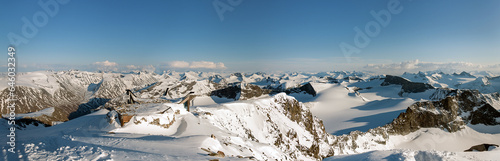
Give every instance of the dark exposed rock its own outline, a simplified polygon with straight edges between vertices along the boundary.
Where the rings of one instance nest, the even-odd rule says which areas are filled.
[[[489,151],[487,150],[491,147],[499,147],[499,145],[493,144],[480,144],[478,145],[472,146],[472,147],[464,151],[465,152],[469,152],[478,151],[482,152],[483,151]]]
[[[464,71],[463,70],[460,74],[454,73],[452,74],[455,76],[468,77],[472,78],[476,77],[471,74]]]
[[[347,76],[349,77],[345,77],[344,80],[348,80],[359,81],[364,80],[358,77],[352,76]]]
[[[244,100],[249,99],[254,97],[258,97],[263,95],[271,93],[271,89],[263,89],[256,85],[250,84],[246,84],[242,86],[241,83],[234,83],[236,84],[232,84],[227,87],[212,91],[210,95],[212,96],[223,97],[238,100]]]
[[[388,125],[389,129],[388,130],[392,133],[404,135],[422,128],[436,127],[439,128],[444,129],[450,132],[455,132],[461,129],[466,124],[472,124],[499,125],[500,123],[495,120],[500,117],[500,113],[489,104],[482,100],[479,92],[471,90],[459,90],[455,96],[449,96],[444,99],[437,101],[418,102],[408,107],[406,111],[402,113]]]
[[[20,119],[16,119],[15,122],[16,122],[15,127],[18,129],[22,129],[26,128],[26,127],[31,125],[34,126],[42,126],[46,127],[51,126],[51,125],[43,123],[43,122],[33,119],[29,118],[22,118]]]
[[[236,86],[230,86],[228,87],[216,90],[211,92],[211,96],[215,96],[223,98],[237,99],[238,94],[241,92],[241,88],[240,88]]]
[[[89,114],[95,110],[100,106],[102,106],[106,104],[110,99],[102,98],[92,98],[86,103],[81,104],[79,105],[77,110],[71,113],[70,114],[68,117],[69,119],[73,119],[84,115]]]
[[[299,87],[295,88],[288,89],[284,91],[284,92],[288,94],[293,93],[299,93],[304,92],[308,94],[311,94],[312,96],[316,96],[317,93],[316,92],[312,85],[309,83],[307,83]],[[274,91],[277,92],[279,91]]]
[[[398,76],[386,75],[386,77],[381,85],[382,86],[386,86],[391,84],[402,85],[402,91],[400,92],[406,93],[414,93],[423,92],[429,89],[433,89],[435,88],[431,85],[426,83],[414,82],[412,82],[404,78]],[[400,93],[401,96],[402,93]]]
[[[258,97],[263,95],[268,94],[272,91],[268,89],[263,89],[256,85],[251,84],[247,84],[241,88],[240,100],[243,100],[255,97]]]
[[[324,79],[328,80],[329,83],[339,83],[338,79],[337,79],[330,77],[325,77]]]
[[[304,85],[299,88],[300,90],[305,91],[305,92],[310,94],[314,96],[316,96],[316,92],[312,85],[309,83],[308,83]]]
[[[496,125],[500,124],[500,123],[496,121],[497,120],[495,119],[500,117],[500,112],[499,112],[493,107],[489,104],[484,104],[484,105],[476,110],[471,112],[469,117],[470,123],[474,125],[477,124],[492,125]]]

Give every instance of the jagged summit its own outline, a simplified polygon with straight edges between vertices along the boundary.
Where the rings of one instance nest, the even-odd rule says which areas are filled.
[[[469,77],[476,77],[471,74],[464,71],[463,70],[460,74],[454,73],[453,74],[454,76]]]

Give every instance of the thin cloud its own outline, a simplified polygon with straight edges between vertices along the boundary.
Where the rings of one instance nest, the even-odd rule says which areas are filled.
[[[500,70],[498,67],[500,64],[490,65],[480,65],[467,62],[446,62],[448,63],[440,62],[424,62],[417,60],[413,60],[411,61],[407,61],[398,63],[384,64],[369,64],[363,67],[366,70],[375,70],[374,72],[385,74],[400,74],[404,72],[432,71],[441,71],[449,73],[465,71],[483,71],[500,72]]]
[[[172,68],[176,68],[193,69],[224,69],[228,68],[223,64],[225,63],[218,62],[218,63],[206,61],[196,61],[192,62],[180,61],[173,61],[168,63],[168,67]]]
[[[130,70],[137,69],[138,69],[138,67],[134,65],[127,65],[126,68]]]
[[[107,60],[103,62],[98,62],[92,63],[95,65],[107,67],[111,67],[119,65],[115,62],[111,62]]]
[[[97,62],[93,63],[93,64],[97,70],[108,71],[116,71],[118,70],[117,66],[119,65],[115,62],[111,62],[107,60],[102,62]]]
[[[141,71],[142,71],[152,72],[150,73],[155,72],[156,68],[152,65],[147,65],[140,67]]]
[[[189,68],[190,64],[190,63],[183,61],[173,61],[167,64],[169,64],[169,67],[176,68]]]

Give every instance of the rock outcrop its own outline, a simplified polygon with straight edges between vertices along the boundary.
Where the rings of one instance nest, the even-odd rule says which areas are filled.
[[[485,151],[489,151],[489,149],[493,147],[494,148],[499,147],[499,145],[493,144],[481,144],[473,146],[472,147],[464,151],[465,152],[471,152],[478,151],[480,152]]]
[[[272,91],[268,89],[263,89],[256,85],[250,84],[233,83],[228,86],[227,87],[215,90],[210,93],[211,96],[215,96],[223,98],[228,98],[238,100],[246,100],[251,98],[258,97],[263,95],[268,94]]]
[[[286,92],[287,94],[294,93],[299,93],[304,92],[313,96],[317,96],[315,95],[317,94],[314,88],[311,84],[312,83],[307,83],[299,87],[295,88],[288,89],[283,92]]]
[[[423,92],[429,89],[433,89],[435,88],[431,85],[426,83],[414,82],[412,82],[404,78],[398,76],[386,75],[386,77],[381,85],[382,86],[386,86],[391,84],[400,85],[402,86],[402,89],[400,93],[398,94],[402,95],[402,93],[414,93]]]
[[[402,113],[388,125],[388,129],[391,133],[404,135],[422,128],[436,127],[451,132],[455,132],[462,129],[463,125],[470,124],[499,125],[498,118],[500,118],[500,113],[483,99],[478,91],[470,90],[457,90],[455,95],[449,96],[441,100],[435,101],[418,102],[408,107],[406,111]]]
[[[241,91],[241,88],[237,86],[228,86],[228,87],[220,89],[219,89],[212,91],[210,95],[212,96],[216,96],[222,98],[224,98],[235,99],[235,100],[239,98],[239,95]]]
[[[476,77],[471,74],[464,71],[463,70],[460,74],[454,73],[452,74],[455,76],[459,76],[472,78]]]

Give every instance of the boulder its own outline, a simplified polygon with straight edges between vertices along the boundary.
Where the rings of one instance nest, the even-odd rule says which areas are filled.
[[[489,147],[499,147],[499,145],[493,144],[480,144],[478,145],[472,146],[472,147],[464,151],[465,152],[472,152],[477,151],[481,152],[483,151],[487,151],[491,148]]]

